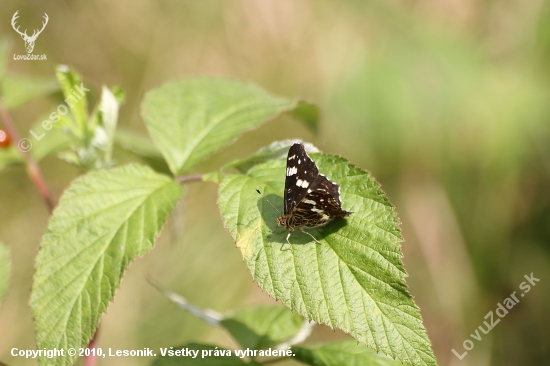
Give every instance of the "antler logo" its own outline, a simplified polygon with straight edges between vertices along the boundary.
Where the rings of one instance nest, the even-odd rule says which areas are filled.
[[[45,12],[44,18],[45,20],[42,25],[42,29],[38,30],[34,30],[33,34],[30,36],[27,35],[27,29],[23,32],[19,31],[19,26],[16,27],[16,21],[18,17],[18,10],[13,16],[11,23],[13,28],[17,33],[21,35],[25,43],[25,46],[27,53],[31,54],[34,48],[35,42],[39,34],[43,31],[47,24],[49,19]]]

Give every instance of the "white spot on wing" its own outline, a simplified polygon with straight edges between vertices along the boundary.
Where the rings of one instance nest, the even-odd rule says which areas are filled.
[[[296,183],[296,184],[298,187],[307,188],[309,186],[309,182],[308,182],[304,180],[298,179]]]
[[[288,157],[288,160],[292,160],[297,156],[295,155]]]
[[[311,208],[311,211],[319,213],[321,212],[325,212],[323,210],[315,208]]]
[[[297,173],[297,168],[295,167],[290,167],[292,168],[287,168],[287,176],[291,176]]]
[[[305,200],[304,203],[310,204],[314,206],[316,205],[316,202],[312,200]]]
[[[299,158],[298,163],[299,164],[301,164],[301,160]]]

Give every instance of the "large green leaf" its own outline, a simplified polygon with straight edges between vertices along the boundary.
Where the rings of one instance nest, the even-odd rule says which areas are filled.
[[[374,366],[401,366],[402,363],[384,355],[376,353],[375,351],[361,344],[357,344],[356,340],[347,340],[323,345],[298,347],[292,347],[295,359],[312,366],[334,366],[351,365]]]
[[[0,303],[2,302],[8,287],[9,280],[11,267],[10,263],[9,252],[8,248],[6,247],[0,242]]]
[[[150,250],[163,225],[182,193],[181,186],[167,177],[156,173],[149,168],[137,165],[130,165],[107,170],[95,171],[75,180],[62,196],[45,232],[37,258],[31,302],[31,306],[36,323],[37,345],[39,349],[62,349],[86,347],[93,335],[101,315],[106,309],[120,283],[122,275],[132,260]],[[41,365],[71,365],[76,357],[58,357],[53,359],[41,358]]]
[[[154,143],[167,161],[172,172],[177,175],[182,174],[201,161],[232,142],[243,133],[284,112],[291,112],[300,107],[295,116],[316,122],[311,113],[304,113],[304,105],[297,101],[274,96],[254,85],[228,79],[204,78],[183,79],[182,80],[166,84],[147,93],[142,104],[141,112]]]
[[[356,167],[343,158],[329,155],[311,154],[321,172],[341,186],[341,196],[344,209],[355,213],[349,218],[334,220],[324,227],[309,230],[322,244],[317,244],[308,235],[298,232],[291,234],[292,250],[282,248],[287,234],[283,229],[271,234],[276,225],[277,211],[254,191],[260,188],[274,205],[282,209],[283,203],[281,196],[284,186],[285,160],[276,160],[255,166],[245,174],[228,175],[223,178],[219,190],[219,207],[225,224],[240,249],[253,277],[266,292],[302,316],[343,330],[376,350],[415,365],[435,365],[436,361],[419,312],[405,284],[406,273],[401,262],[400,242],[402,238],[395,210],[370,174]]]
[[[239,342],[243,349],[260,349],[274,346],[289,339],[297,333],[301,328],[304,322],[303,318],[284,307],[280,306],[259,306],[240,309],[226,317],[221,321],[221,325]]]
[[[153,362],[152,366],[244,366],[246,365],[255,366],[261,365],[253,361],[249,363],[244,362],[243,360],[235,355],[234,351],[228,351],[232,354],[228,356],[215,355],[216,350],[220,355],[223,351],[225,355],[228,350],[223,348],[207,345],[192,343],[174,347],[161,348],[161,355]],[[168,351],[177,352],[184,352],[179,355],[174,354],[170,355],[166,354]],[[193,354],[189,351],[199,352]],[[181,356],[181,354],[187,355],[189,356]],[[165,354],[163,357],[162,353],[163,351]],[[196,354],[196,358],[192,356]]]

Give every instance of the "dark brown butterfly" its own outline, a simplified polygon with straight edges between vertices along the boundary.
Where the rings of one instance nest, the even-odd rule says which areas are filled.
[[[293,231],[300,231],[310,236],[319,243],[317,239],[303,229],[324,226],[334,218],[351,216],[352,212],[344,211],[341,206],[339,185],[331,181],[327,177],[320,173],[314,161],[310,158],[302,144],[294,143],[289,150],[287,158],[286,175],[284,195],[284,214],[277,218],[277,225],[283,227],[289,231],[286,240],[290,246],[289,237]]]

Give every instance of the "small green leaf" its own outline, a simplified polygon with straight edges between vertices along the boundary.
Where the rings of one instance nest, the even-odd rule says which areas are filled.
[[[174,347],[162,348],[160,350],[161,354],[152,364],[152,366],[242,366],[249,365],[253,366],[260,365],[254,362],[250,363],[246,363],[240,358],[235,355],[234,351],[224,349],[224,348],[201,344],[193,343],[189,343],[184,345]],[[170,356],[168,355],[162,356],[162,352],[168,352],[169,350],[174,351],[178,351],[189,352],[189,350],[198,351],[198,355],[194,358],[191,356]],[[215,351],[231,352],[231,356],[214,356]]]
[[[150,250],[163,225],[182,193],[180,185],[167,177],[156,173],[149,168],[137,165],[129,165],[108,170],[94,171],[75,180],[63,195],[49,222],[47,230],[44,234],[36,262],[36,270],[30,302],[36,324],[37,344],[39,349],[65,349],[86,347],[94,333],[101,315],[106,309],[120,283],[122,275],[131,261]],[[76,357],[40,358],[40,365],[72,365]]]
[[[266,147],[260,149],[252,155],[246,158],[237,160],[229,163],[222,167],[221,171],[232,169],[235,169],[242,173],[245,173],[256,165],[271,160],[280,159],[285,158],[290,147],[295,143],[302,143],[308,153],[316,152],[320,151],[315,146],[309,143],[303,143],[302,140],[296,139],[289,139],[291,140],[276,141]]]
[[[166,159],[174,175],[181,175],[195,165],[232,142],[245,132],[285,112],[291,112],[299,105],[299,101],[273,96],[255,85],[243,83],[235,80],[208,78],[199,78],[187,79],[166,84],[147,93],[142,104],[141,112],[153,141]]]
[[[304,322],[303,318],[284,307],[280,306],[256,306],[258,307],[245,308],[236,310],[235,313],[225,317],[221,323],[243,348],[258,349],[271,347],[289,339],[297,333],[301,328]]]
[[[320,112],[318,106],[314,104],[304,101],[299,101],[295,109],[289,112],[290,115],[299,120],[310,130],[316,135],[318,134],[318,122],[320,118]]]
[[[312,366],[331,366],[354,365],[383,366],[402,366],[402,363],[384,355],[378,353],[362,344],[357,344],[356,340],[347,340],[321,345],[300,347],[296,346],[292,347],[295,359]]]
[[[1,81],[1,89],[4,105],[9,109],[14,109],[38,97],[50,94],[59,89],[58,85],[53,79],[45,78],[28,77],[10,73],[6,73]]]
[[[7,291],[8,287],[11,268],[9,252],[8,248],[0,242],[0,303],[2,302]]]
[[[64,96],[66,105],[68,106],[72,113],[75,125],[72,129],[74,134],[82,140],[86,135],[88,114],[87,98],[85,94],[89,90],[84,87],[81,76],[77,71],[72,69],[65,65],[59,65],[56,70],[56,76]]]
[[[343,208],[354,213],[350,217],[331,221],[327,226],[308,230],[321,244],[316,243],[307,235],[296,231],[290,238],[292,250],[285,244],[287,232],[281,228],[274,234],[278,212],[255,192],[259,188],[276,207],[283,208],[282,196],[285,178],[285,160],[275,160],[255,166],[245,174],[225,175],[220,185],[218,203],[226,227],[236,242],[254,278],[262,289],[291,309],[305,317],[349,333],[358,340],[377,350],[413,365],[435,365],[436,361],[418,309],[414,303],[405,283],[406,273],[401,262],[400,242],[402,238],[396,213],[378,184],[369,173],[356,167],[343,158],[331,155],[311,154],[322,173],[340,185]]]
[[[118,114],[120,106],[120,102],[112,91],[108,88],[103,86],[100,100],[98,105],[92,114],[88,123],[88,129],[92,132],[93,136],[91,144],[101,152],[100,154],[103,166],[107,166],[111,163],[113,146],[118,119]]]

